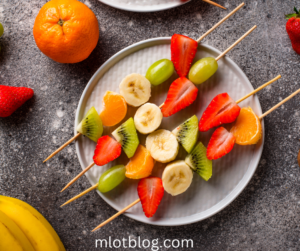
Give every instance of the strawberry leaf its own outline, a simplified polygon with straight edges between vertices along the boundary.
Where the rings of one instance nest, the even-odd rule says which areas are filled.
[[[296,14],[299,14],[299,12],[295,6],[294,8],[294,12],[295,10]]]
[[[295,17],[299,16],[295,13],[291,14],[288,14],[284,16],[286,17],[284,18],[289,19],[293,17]]]

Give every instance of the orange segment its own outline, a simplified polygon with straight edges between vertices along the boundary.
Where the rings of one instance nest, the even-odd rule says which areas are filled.
[[[261,139],[262,135],[262,127],[260,121],[260,120],[254,112],[250,107],[246,107],[248,108],[242,108],[238,117],[235,123],[235,124],[230,131],[235,136],[236,140],[236,144],[243,145],[250,145],[255,144]]]
[[[113,126],[121,122],[126,115],[127,111],[127,104],[123,96],[117,93],[109,91],[107,91],[104,96],[103,99],[103,105],[104,107],[101,113],[100,112],[100,117],[104,126]]]
[[[130,160],[126,167],[126,174],[125,172],[126,177],[130,178],[131,179],[139,179],[147,177],[150,175],[154,166],[154,161],[150,154],[150,153],[144,146],[140,145],[139,145],[135,153],[135,154]]]

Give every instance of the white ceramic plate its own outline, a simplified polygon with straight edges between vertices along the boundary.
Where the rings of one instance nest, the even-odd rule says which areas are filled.
[[[139,12],[150,12],[161,11],[167,9],[173,8],[184,4],[190,1],[190,0],[185,1],[177,0],[99,0],[99,1],[115,8],[116,8],[128,11]]]
[[[247,185],[254,173],[259,162],[263,148],[264,138],[259,144],[252,146],[241,146],[235,145],[232,152],[219,160],[213,161],[213,176],[207,183],[194,173],[193,183],[187,191],[179,196],[173,197],[165,192],[163,199],[154,217],[149,219],[145,216],[139,203],[124,214],[133,219],[150,224],[168,226],[187,224],[199,221],[211,216],[223,209],[235,199]],[[170,38],[156,38],[137,43],[124,49],[109,59],[106,63],[102,65],[89,82],[81,97],[76,115],[75,126],[79,123],[91,106],[95,106],[99,113],[102,109],[102,97],[107,90],[119,92],[119,84],[124,77],[131,73],[145,74],[149,66],[156,61],[163,58],[170,58]],[[199,86],[198,98],[192,105],[168,118],[164,118],[160,128],[171,130],[190,117],[195,114],[200,118],[203,112],[212,99],[218,94],[226,92],[236,101],[254,89],[243,72],[232,60],[227,57],[220,60],[218,72],[206,82]],[[138,181],[127,179],[119,186],[106,194],[98,193],[107,203],[117,210],[120,210],[134,201],[138,198],[136,189]],[[95,143],[84,137],[80,137],[76,144],[76,148],[80,164],[83,169],[93,162],[93,155],[95,147]],[[123,152],[120,157],[112,163],[102,167],[94,166],[86,175],[92,185],[96,184],[102,173],[109,168],[117,164],[125,164],[129,161]],[[150,102],[160,105],[164,102],[170,84],[176,77],[175,72],[173,77],[163,84],[152,88],[152,95]],[[208,56],[215,57],[221,52],[207,45],[200,45],[195,60]],[[240,103],[240,107],[251,106],[257,115],[261,115],[261,108],[258,98],[253,96]],[[160,178],[165,165],[157,162],[152,174]],[[206,147],[213,130],[201,134],[199,138]],[[129,107],[127,116],[123,121],[134,115],[136,108]],[[185,151],[181,148],[177,159],[184,159],[186,155]],[[105,128],[103,133],[109,135],[117,126],[109,128]],[[145,136],[139,135],[141,143],[145,143]]]

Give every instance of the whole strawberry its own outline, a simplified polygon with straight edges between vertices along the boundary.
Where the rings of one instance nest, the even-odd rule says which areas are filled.
[[[6,117],[10,116],[13,112],[21,106],[29,99],[34,95],[34,91],[32,89],[25,87],[15,87],[0,85],[0,117]]]
[[[300,14],[296,7],[294,9],[295,13],[290,14],[286,15],[286,19],[288,19],[287,23],[286,24],[286,29],[291,41],[293,49],[299,54],[300,54]]]

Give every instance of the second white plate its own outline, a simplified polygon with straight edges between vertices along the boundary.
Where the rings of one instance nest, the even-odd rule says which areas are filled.
[[[219,160],[213,161],[213,176],[207,183],[195,173],[192,185],[186,192],[178,196],[173,197],[165,192],[163,199],[154,217],[149,219],[145,217],[140,204],[136,205],[124,214],[131,218],[143,222],[156,225],[170,226],[186,224],[196,222],[211,216],[223,209],[235,199],[247,185],[254,173],[259,162],[263,148],[264,137],[259,144],[252,146],[243,146],[235,145],[233,151]],[[124,77],[131,73],[145,74],[149,66],[156,61],[163,58],[170,58],[170,38],[156,38],[137,43],[124,49],[109,59],[106,63],[102,65],[89,82],[84,91],[80,100],[76,115],[75,128],[92,105],[99,113],[102,109],[102,100],[104,93],[108,90],[119,92],[119,84]],[[199,93],[196,101],[189,107],[168,118],[164,118],[160,128],[171,130],[194,114],[199,118],[212,99],[218,94],[226,92],[236,101],[254,89],[243,72],[232,60],[227,57],[219,61],[219,68],[216,74],[207,81],[198,87]],[[136,189],[138,181],[126,179],[122,184],[110,192],[105,194],[98,193],[107,203],[117,210],[120,210],[134,201],[138,198]],[[80,137],[76,144],[76,148],[79,160],[83,169],[93,162],[93,155],[96,144],[87,138]],[[128,160],[124,153],[117,160],[102,167],[94,166],[86,175],[92,185],[96,184],[102,173],[109,168],[117,164],[126,164]],[[168,81],[157,87],[152,87],[152,95],[149,102],[159,105],[164,102],[171,82],[177,77],[175,73],[173,77]],[[207,45],[199,45],[195,60],[208,56],[215,57],[221,52]],[[241,107],[250,106],[260,116],[261,108],[258,98],[253,96],[240,103]],[[157,162],[152,174],[160,178],[165,165]],[[200,134],[199,138],[206,147],[213,130]],[[135,114],[136,108],[129,107],[127,116],[124,121]],[[187,153],[181,148],[177,159],[184,159]],[[117,126],[104,129],[104,133],[109,135]],[[141,144],[145,143],[145,136],[139,135]],[[264,136],[264,125],[262,121],[263,131]]]

